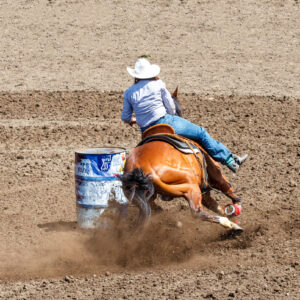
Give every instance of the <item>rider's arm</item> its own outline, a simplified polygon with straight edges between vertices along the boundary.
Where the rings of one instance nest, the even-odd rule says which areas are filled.
[[[124,97],[123,105],[123,109],[121,115],[121,120],[126,123],[128,123],[130,124],[132,116],[133,110],[131,103],[128,100],[125,92],[123,99]]]
[[[169,91],[164,87],[161,90],[161,92],[162,100],[168,114],[173,115],[175,115],[176,111],[176,109],[174,101]]]

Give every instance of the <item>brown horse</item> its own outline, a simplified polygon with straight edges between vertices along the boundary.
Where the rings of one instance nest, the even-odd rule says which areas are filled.
[[[216,162],[202,149],[202,154],[187,154],[183,153],[167,142],[161,141],[151,141],[135,148],[127,157],[123,176],[121,177],[123,190],[129,201],[134,203],[140,209],[139,220],[139,224],[145,224],[151,215],[151,202],[155,200],[158,194],[163,196],[162,199],[172,199],[178,197],[183,197],[188,201],[193,216],[198,217],[206,221],[218,223],[229,229],[242,231],[242,228],[227,218],[224,211],[224,207],[220,205],[211,197],[210,193],[211,189],[215,189],[219,190],[231,199],[234,204],[240,204],[240,199],[236,194],[233,188],[226,177],[222,174],[220,165]],[[174,130],[168,125],[162,124],[151,127],[143,133],[143,138],[159,134],[166,133],[167,135],[174,134]],[[210,215],[204,211],[203,205],[219,215]],[[201,149],[200,145],[193,141],[188,141],[189,144],[195,144]],[[207,183],[204,169],[206,164],[207,168]],[[177,88],[172,96],[177,97]],[[203,160],[201,155],[204,155],[205,163]],[[206,187],[205,192],[200,190]]]

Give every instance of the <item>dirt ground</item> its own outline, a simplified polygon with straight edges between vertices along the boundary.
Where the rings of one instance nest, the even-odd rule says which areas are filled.
[[[0,66],[0,212],[0,299],[300,299],[300,203],[299,180],[300,167],[299,128],[300,113],[299,64],[299,1],[138,1],[49,1],[17,1],[0,2],[1,53]],[[125,147],[129,152],[141,138],[137,127],[130,128],[121,122],[122,92],[132,82],[125,70],[126,65],[132,66],[139,54],[150,54],[162,68],[162,77],[171,91],[179,83],[179,98],[185,118],[205,127],[213,136],[227,145],[234,153],[249,153],[249,158],[236,176],[224,167],[224,171],[243,199],[243,212],[239,219],[245,231],[235,238],[218,225],[205,223],[191,217],[187,204],[181,198],[166,204],[157,200],[163,211],[154,213],[149,226],[140,236],[133,236],[126,226],[117,226],[109,230],[83,231],[77,227],[74,185],[74,153],[76,149],[106,146]],[[228,203],[224,196],[212,193],[222,204]]]
[[[0,296],[4,298],[77,298],[81,299],[152,298],[196,298],[221,299],[225,298],[250,299],[297,298],[299,294],[299,241],[300,237],[299,198],[299,151],[297,139],[299,135],[299,99],[267,97],[206,97],[188,94],[180,94],[183,111],[191,120],[203,124],[217,138],[239,153],[249,152],[250,159],[235,177],[224,170],[244,200],[244,210],[240,220],[245,232],[240,236],[232,239],[219,225],[207,224],[192,218],[186,204],[181,199],[162,205],[163,212],[155,214],[149,227],[138,240],[123,229],[113,229],[109,232],[82,232],[77,228],[74,189],[74,152],[77,148],[101,146],[122,146],[129,150],[138,142],[140,134],[137,128],[126,128],[117,117],[122,105],[122,93],[72,92],[24,92],[24,93],[1,93],[1,135],[4,141],[1,147],[1,267],[0,278],[2,282]],[[215,195],[224,204],[227,200],[223,196]],[[183,223],[182,229],[176,226],[178,221]]]

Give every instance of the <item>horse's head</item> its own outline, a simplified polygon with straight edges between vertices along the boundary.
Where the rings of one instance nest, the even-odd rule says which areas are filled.
[[[172,98],[173,98],[176,109],[176,115],[181,117],[182,116],[182,112],[180,107],[178,99],[177,98],[178,88],[177,86],[174,92],[173,91]]]

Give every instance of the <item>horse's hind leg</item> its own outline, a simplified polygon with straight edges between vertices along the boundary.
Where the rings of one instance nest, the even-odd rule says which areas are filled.
[[[215,216],[207,214],[204,210],[202,204],[202,197],[201,192],[199,186],[195,185],[185,194],[185,198],[189,201],[190,207],[192,214],[194,217],[198,217],[205,221],[207,221],[213,223],[217,223],[221,225],[227,229],[234,230],[242,231],[243,229],[238,225],[230,221],[227,217],[221,216]]]

